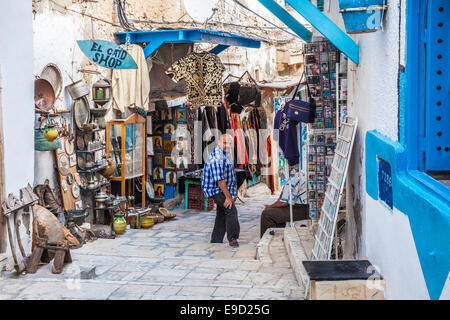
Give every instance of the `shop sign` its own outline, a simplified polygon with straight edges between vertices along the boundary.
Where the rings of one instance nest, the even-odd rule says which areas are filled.
[[[379,190],[379,200],[383,201],[392,211],[393,205],[392,180],[390,164],[384,160],[379,158],[379,170],[378,174]]]
[[[136,69],[137,67],[136,63],[129,53],[121,47],[112,42],[104,40],[77,40],[78,45],[82,51],[90,60],[99,65],[111,69]]]

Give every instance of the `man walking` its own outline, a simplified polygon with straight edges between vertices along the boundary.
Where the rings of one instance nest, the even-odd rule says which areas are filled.
[[[230,158],[231,154],[232,138],[229,134],[223,134],[218,141],[218,145],[209,155],[204,166],[202,176],[201,186],[205,196],[212,197],[216,204],[216,217],[214,227],[211,238],[211,243],[222,243],[226,231],[230,246],[235,247],[239,246],[237,239],[239,238],[240,228],[237,214],[237,210],[232,197],[237,197],[237,180],[234,166]]]

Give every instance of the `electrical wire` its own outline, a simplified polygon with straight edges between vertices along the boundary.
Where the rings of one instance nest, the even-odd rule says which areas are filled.
[[[62,5],[58,3],[53,0],[49,0],[49,1],[58,6],[64,9],[64,10],[73,12],[78,14],[82,16],[86,16],[93,19],[112,25],[112,26],[121,27],[121,26],[114,23],[110,21],[105,20],[91,15],[84,13],[71,9],[66,6]]]
[[[117,11],[119,20],[120,23],[123,28],[129,31],[138,31],[138,29],[131,25],[130,25],[126,15],[126,0],[119,0],[115,0],[116,2]]]
[[[301,39],[299,36],[284,29],[278,26],[260,15],[243,4],[239,1],[237,0],[233,0],[235,3],[252,13],[261,19],[280,30],[291,35]]]

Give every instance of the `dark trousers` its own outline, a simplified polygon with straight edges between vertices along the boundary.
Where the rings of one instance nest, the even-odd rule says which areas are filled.
[[[216,217],[214,226],[211,238],[211,243],[222,243],[226,231],[228,241],[239,238],[240,228],[236,207],[233,203],[231,208],[225,208],[224,205],[226,198],[222,191],[212,197],[216,204]]]
[[[260,229],[260,237],[262,237],[268,228],[280,228],[285,227],[286,222],[290,222],[290,209],[288,205],[287,207],[277,208],[268,208],[263,211],[261,216]],[[297,221],[301,220],[310,219],[309,214],[309,205],[306,204],[302,205],[293,205],[293,221]]]

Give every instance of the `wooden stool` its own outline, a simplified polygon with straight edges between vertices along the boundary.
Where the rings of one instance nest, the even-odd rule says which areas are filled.
[[[69,243],[67,240],[61,241],[56,242],[58,243],[51,243],[46,240],[47,239],[37,238],[36,246],[31,256],[28,264],[26,269],[28,273],[36,273],[39,264],[41,260],[48,263],[52,260],[53,253],[54,251],[54,260],[52,268],[52,273],[57,274],[61,274],[64,263],[71,263],[72,261],[70,252]]]

